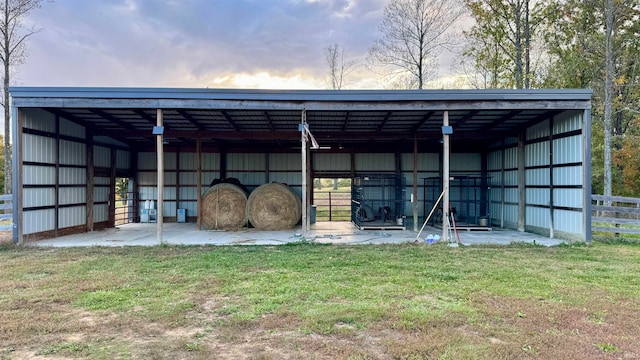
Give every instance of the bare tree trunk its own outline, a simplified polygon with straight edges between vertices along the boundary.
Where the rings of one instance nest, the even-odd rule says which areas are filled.
[[[612,93],[614,69],[613,68],[613,52],[612,48],[613,26],[613,0],[607,0],[605,8],[605,41],[606,51],[605,82],[604,91],[605,95],[604,112],[604,196],[612,196],[612,160],[611,156],[612,124]]]
[[[525,0],[524,7],[525,5],[525,28],[524,32],[525,40],[525,65],[524,84],[524,88],[528,90],[531,86],[530,77],[530,36],[531,38],[530,31],[530,17],[529,0]]]
[[[520,1],[517,1],[515,5],[517,7],[514,9],[515,17],[515,53],[515,80],[517,89],[523,89],[523,65],[522,61],[523,57],[522,40],[522,10]]]
[[[4,126],[4,168],[5,172],[4,183],[4,193],[7,194],[12,193],[11,184],[12,186],[12,175],[11,177],[12,169],[11,138],[10,134],[11,126],[10,96],[9,95],[10,73],[10,62],[7,60],[10,58],[10,54],[9,21],[9,1],[5,0],[4,13],[4,23],[1,25],[4,30],[5,28],[3,41],[5,45],[3,50],[4,68],[3,90]]]

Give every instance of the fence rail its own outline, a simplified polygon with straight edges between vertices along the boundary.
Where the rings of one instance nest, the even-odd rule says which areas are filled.
[[[6,194],[4,195],[0,195],[0,231],[6,231],[14,229],[12,224],[13,216],[12,212],[13,206],[12,201],[14,197],[10,194]],[[10,224],[6,224],[8,219]]]
[[[620,236],[620,234],[631,234],[640,235],[640,198],[636,198],[615,196],[592,195],[592,232],[612,233],[616,236]]]
[[[316,205],[316,217],[317,221],[349,221],[351,218],[351,192],[316,192],[314,195],[314,205]]]

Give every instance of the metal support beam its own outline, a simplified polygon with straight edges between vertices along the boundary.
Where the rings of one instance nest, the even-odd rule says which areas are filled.
[[[443,134],[443,202],[442,231],[442,241],[446,243],[449,242],[449,213],[450,201],[449,186],[450,174],[449,176],[450,168],[449,164],[450,156],[450,134]],[[449,122],[448,111],[444,111],[443,118],[443,127],[449,126]]]
[[[302,197],[302,236],[305,240],[308,229],[309,225],[308,217],[307,191],[307,146],[308,148],[307,142],[306,135],[303,129],[301,127],[300,131],[301,139],[301,143],[302,179],[302,189],[301,193]],[[301,117],[301,123],[303,127],[306,123],[306,110],[302,110]]]
[[[156,227],[157,233],[157,240],[159,244],[163,244],[163,235],[162,231],[163,225],[164,179],[164,152],[163,135],[156,135],[157,168],[157,192],[158,196],[157,203]],[[162,127],[163,125],[163,109],[157,109],[157,126]]]

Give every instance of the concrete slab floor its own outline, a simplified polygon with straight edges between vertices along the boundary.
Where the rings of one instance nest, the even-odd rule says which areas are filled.
[[[163,228],[163,242],[172,245],[278,245],[303,241],[301,227],[289,230],[277,231],[261,231],[251,228],[247,228],[237,231],[198,231],[195,223],[164,223]],[[160,245],[157,236],[157,225],[152,223],[132,223],[105,230],[59,237],[45,240],[26,242],[26,246],[47,247],[127,246],[149,246]],[[325,244],[342,244],[346,245],[363,244],[387,244],[412,243],[416,241],[417,233],[411,230],[359,230],[350,222],[320,222],[312,225],[306,237],[307,241]],[[495,229],[491,231],[460,231],[459,235],[462,245],[500,244],[506,245],[515,242],[552,246],[563,243],[562,240],[548,238],[533,234],[507,230]],[[442,234],[439,229],[427,226],[420,236],[419,243],[426,244],[426,239],[429,234]]]

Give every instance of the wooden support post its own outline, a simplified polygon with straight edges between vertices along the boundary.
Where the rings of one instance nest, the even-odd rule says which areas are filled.
[[[306,239],[306,233],[308,229],[308,225],[307,188],[307,144],[306,135],[302,126],[306,125],[306,110],[302,110],[301,117],[301,123],[302,125],[300,129],[301,135],[301,149],[302,187],[301,196],[302,194],[302,237]]]
[[[60,119],[59,115],[55,115],[55,156],[55,168],[54,199],[54,237],[59,237],[60,213],[60,206],[59,208],[60,200]]]
[[[157,213],[156,217],[157,231],[157,240],[159,244],[163,244],[163,238],[162,229],[163,225],[164,179],[164,162],[163,135],[156,135],[157,159]],[[163,126],[163,109],[157,109],[157,126]]]
[[[450,139],[448,134],[443,134],[443,203],[442,232],[442,239],[446,244],[449,240],[448,236],[449,234],[449,213],[450,201],[449,186],[450,174],[449,176],[450,168]],[[444,111],[443,118],[443,126],[449,126],[448,111]]]
[[[108,227],[115,227],[115,223],[116,215],[115,217],[116,205],[116,153],[117,153],[115,148],[110,148],[110,190],[108,210],[109,215],[108,218]]]
[[[86,134],[86,161],[87,165],[86,172],[86,231],[91,233],[94,229],[94,215],[93,211],[94,207],[94,186],[95,182],[94,173],[94,155],[93,132],[87,129]]]
[[[23,222],[23,148],[22,144],[23,140],[23,135],[24,113],[21,109],[14,107],[12,110],[12,116],[13,120],[12,127],[13,147],[15,149],[12,161],[12,175],[13,197],[12,202],[13,224],[14,228],[13,233],[13,242],[22,246],[24,229]],[[5,141],[7,141],[9,135],[5,133]]]
[[[418,144],[417,135],[414,135],[413,160],[413,190],[412,194],[413,224],[413,230],[418,232],[418,174],[417,170],[418,160]]]
[[[526,133],[523,129],[519,135],[517,151],[517,162],[518,194],[518,226],[517,230],[521,232],[525,232],[526,220],[526,179],[525,170],[526,172],[525,163],[526,159],[525,152],[525,139]]]
[[[201,219],[202,207],[202,177],[201,154],[201,139],[199,136],[196,141],[196,164],[197,182],[196,186],[197,188],[196,193],[197,191],[197,226],[198,230],[201,230],[202,223]]]

